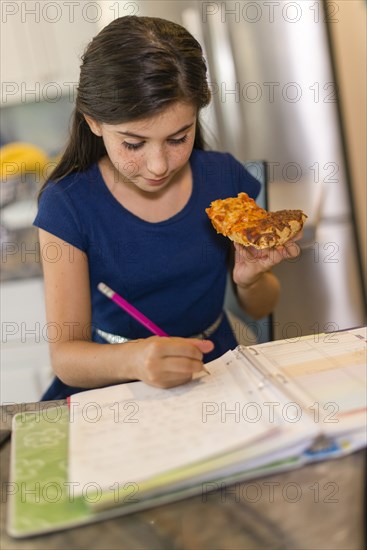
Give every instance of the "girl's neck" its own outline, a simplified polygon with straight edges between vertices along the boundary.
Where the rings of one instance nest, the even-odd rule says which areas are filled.
[[[146,192],[140,189],[135,185],[122,180],[117,177],[115,170],[108,157],[103,157],[98,164],[103,179],[107,187],[116,200],[126,209],[138,217],[146,221],[153,223],[157,223],[168,219],[172,217],[183,209],[191,197],[193,183],[192,170],[189,162],[185,165],[169,184],[168,186],[157,192],[151,193]]]

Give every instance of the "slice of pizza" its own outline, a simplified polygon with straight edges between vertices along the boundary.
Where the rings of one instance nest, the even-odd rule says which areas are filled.
[[[253,199],[249,197],[246,193],[242,192],[236,198],[219,199],[212,202],[209,208],[205,210],[213,225],[217,232],[244,246],[252,246],[258,249],[273,248],[281,245],[293,238],[296,234],[300,232],[307,217],[302,210],[284,210],[273,212],[269,212],[259,207]]]

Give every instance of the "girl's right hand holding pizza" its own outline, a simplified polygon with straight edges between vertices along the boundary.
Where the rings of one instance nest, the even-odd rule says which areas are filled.
[[[148,338],[135,341],[125,345],[134,344],[136,347],[136,360],[132,366],[134,377],[148,384],[156,387],[165,388],[173,387],[189,382],[192,378],[194,374],[203,370],[203,355],[214,349],[214,344],[208,340],[201,340],[196,338],[164,337],[153,336]]]

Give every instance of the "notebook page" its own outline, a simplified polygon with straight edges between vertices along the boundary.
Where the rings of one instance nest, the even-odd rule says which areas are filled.
[[[250,411],[256,384],[253,378],[245,379],[240,387],[236,379],[236,370],[243,368],[232,352],[227,352],[224,356],[206,365],[212,375],[202,375],[188,384],[167,390],[154,388],[140,382],[115,386],[76,394],[70,398],[69,453],[69,481],[76,484],[75,495],[81,494],[88,484],[94,484],[97,489],[108,490],[119,484],[135,484],[163,473],[248,444],[279,429],[276,423],[269,424],[264,417],[252,419]]]
[[[325,334],[312,335],[298,339],[282,340],[247,348],[273,378],[290,387],[299,400],[309,411],[316,421],[323,424],[324,431],[338,431],[362,427],[366,422],[366,361],[367,353],[366,342],[367,334],[366,327],[350,331]]]

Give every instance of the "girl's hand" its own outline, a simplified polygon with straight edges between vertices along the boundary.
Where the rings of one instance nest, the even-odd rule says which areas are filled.
[[[244,288],[249,287],[255,283],[263,274],[282,261],[286,259],[292,259],[297,257],[300,252],[300,247],[294,242],[302,237],[301,232],[293,239],[289,241],[282,246],[275,248],[259,250],[253,247],[246,247],[234,242],[235,250],[235,262],[233,272],[233,280],[238,286]]]
[[[139,350],[137,356],[137,363],[134,370],[135,377],[150,385],[162,388],[169,388],[190,382],[194,373],[199,372],[203,370],[203,354],[214,350],[214,345],[210,340],[205,340],[176,337],[162,337],[154,336],[145,339],[136,341]]]

